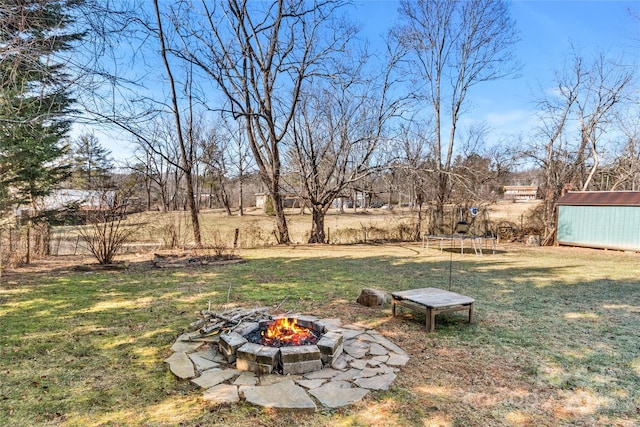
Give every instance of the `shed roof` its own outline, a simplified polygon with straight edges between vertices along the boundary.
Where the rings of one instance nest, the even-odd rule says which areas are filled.
[[[557,205],[586,206],[640,206],[640,191],[587,191],[583,192],[579,191],[570,191],[564,195],[557,201]]]

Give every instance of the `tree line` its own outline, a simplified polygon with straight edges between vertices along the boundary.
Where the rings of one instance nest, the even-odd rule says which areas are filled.
[[[386,194],[404,194],[420,220],[427,205],[434,225],[443,224],[447,203],[473,206],[491,201],[510,174],[528,167],[545,194],[542,217],[547,236],[555,229],[554,204],[566,190],[637,189],[639,183],[638,154],[640,124],[634,68],[603,52],[583,52],[570,46],[567,65],[532,98],[539,115],[530,133],[490,142],[491,128],[461,119],[472,116],[470,93],[480,84],[516,76],[520,68],[515,54],[519,35],[506,0],[401,0],[398,4],[398,20],[372,49],[351,19],[354,5],[342,0],[275,0],[271,2],[178,0],[171,2],[68,0],[9,0],[0,5],[0,139],[0,208],[32,202],[61,184],[141,189],[144,208],[183,209],[190,211],[194,245],[201,245],[198,211],[211,199],[231,213],[231,185],[237,194],[237,208],[242,212],[244,183],[258,181],[273,205],[279,243],[290,243],[284,202],[287,194],[302,198],[312,215],[310,243],[325,242],[324,216],[337,199],[345,195],[387,189]],[[69,131],[73,122],[118,130],[134,148],[125,174],[109,174],[112,164],[92,133],[70,140]]]

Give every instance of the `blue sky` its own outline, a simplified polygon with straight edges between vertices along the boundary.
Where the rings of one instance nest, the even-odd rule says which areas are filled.
[[[629,13],[629,9],[634,10],[636,15],[640,16],[640,1],[539,1],[517,0],[511,2],[511,14],[516,23],[521,40],[516,47],[516,57],[523,67],[517,78],[485,83],[474,88],[470,94],[471,109],[465,116],[463,121],[486,121],[496,135],[512,135],[529,131],[535,123],[535,110],[533,101],[539,89],[552,85],[555,70],[561,69],[571,57],[570,42],[587,57],[601,51],[606,51],[629,64],[638,64],[640,57],[636,52],[640,51],[640,18],[636,19]],[[358,2],[356,21],[362,24],[362,31],[373,40],[381,32],[393,25],[397,18],[398,1],[371,0]]]
[[[639,64],[640,58],[636,52],[640,52],[640,20],[629,13],[630,8],[640,17],[640,1],[539,1],[517,0],[511,3],[511,12],[520,33],[521,40],[516,49],[516,54],[523,67],[518,78],[485,83],[474,88],[469,97],[471,109],[466,113],[463,122],[484,121],[491,127],[493,137],[500,139],[530,131],[535,123],[535,112],[533,101],[538,91],[552,84],[555,70],[560,69],[570,58],[570,41],[583,55],[588,56],[604,50],[628,64]],[[383,34],[396,22],[398,1],[378,0],[356,1],[353,19],[362,26],[362,36],[369,38],[374,49]],[[129,150],[111,138],[97,135],[105,147],[111,150],[116,160],[129,157]],[[125,134],[115,139],[125,140],[129,139]]]

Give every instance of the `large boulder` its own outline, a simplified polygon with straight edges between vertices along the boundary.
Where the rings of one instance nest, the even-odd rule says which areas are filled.
[[[370,307],[383,305],[387,300],[387,298],[384,292],[379,290],[369,288],[365,288],[361,290],[360,294],[356,300],[356,302],[364,306]]]

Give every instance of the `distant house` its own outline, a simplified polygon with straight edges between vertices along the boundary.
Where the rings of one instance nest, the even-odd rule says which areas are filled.
[[[74,204],[77,205],[79,210],[90,211],[106,210],[113,206],[115,202],[115,191],[101,191],[87,190],[65,189],[53,190],[50,195],[43,198],[37,202],[39,210],[59,210]]]
[[[304,201],[301,197],[293,195],[283,195],[282,198],[283,208],[297,208],[301,207],[304,203]],[[256,208],[261,208],[266,210],[268,201],[271,197],[269,193],[255,193],[256,203]]]
[[[504,186],[504,200],[522,201],[526,201],[540,199],[542,195],[539,186]]]
[[[260,208],[265,209],[269,195],[268,193],[256,193],[255,196],[256,202],[255,204],[256,208]]]
[[[570,191],[560,198],[557,203],[557,223],[556,240],[560,245],[564,245],[621,250],[640,251],[640,192],[624,191],[604,191],[574,192]]]

